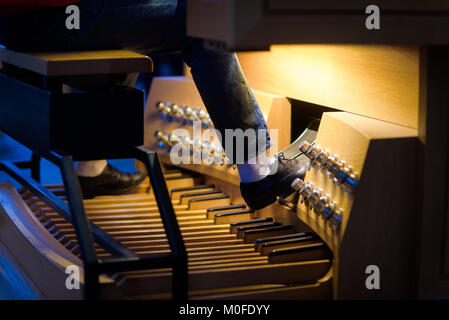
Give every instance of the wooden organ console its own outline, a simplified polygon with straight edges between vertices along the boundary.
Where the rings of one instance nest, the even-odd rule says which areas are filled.
[[[417,130],[409,127],[346,112],[323,112],[318,131],[307,130],[294,142],[298,154],[303,153],[310,157],[310,169],[303,183],[296,187],[300,198],[293,204],[296,215],[290,210],[278,204],[256,213],[258,217],[274,216],[275,220],[285,224],[291,224],[300,232],[312,231],[331,249],[333,256],[331,272],[326,277],[332,276],[333,298],[391,298],[408,295],[411,279],[407,266],[412,265],[412,233],[416,211],[414,196],[417,185],[413,178],[418,170],[416,161],[418,149]],[[196,106],[198,114],[205,110],[191,79],[183,78],[155,79],[149,99],[145,117],[146,125],[145,144],[158,150],[166,163],[171,163],[169,158],[170,146],[183,142],[178,139],[170,139],[170,132],[177,128],[188,128],[190,133],[193,129],[180,119],[176,122],[174,109]],[[292,139],[289,135],[290,127],[277,126],[274,121],[282,114],[292,115],[291,109],[296,107],[285,98],[269,94],[270,99],[263,99],[268,94],[255,90],[256,95],[270,128],[280,128],[279,136],[287,136],[288,141],[279,140],[279,150],[284,149]],[[201,165],[181,164],[185,168],[203,173],[206,181],[232,190],[239,182],[234,168],[225,164]],[[382,295],[365,289],[366,268],[375,262],[383,270],[384,284]],[[388,238],[383,241],[373,243],[381,234]],[[402,280],[394,279],[400,272]],[[318,109],[314,104],[305,108]],[[159,123],[155,128],[149,123]],[[158,128],[164,128],[163,134]],[[206,127],[208,121],[205,113]],[[237,190],[232,193],[239,195]],[[293,119],[291,125],[296,125]]]
[[[346,1],[342,3],[328,0],[308,1],[282,0],[216,1],[188,0],[188,35],[205,39],[211,48],[218,50],[237,50],[246,77],[252,88],[343,111],[349,114],[328,114],[323,117],[316,141],[320,148],[310,152],[313,167],[306,177],[306,182],[314,183],[314,187],[340,205],[343,220],[340,229],[335,235],[315,214],[315,210],[298,205],[297,216],[323,238],[334,251],[334,298],[397,297],[427,298],[448,297],[449,290],[448,175],[449,124],[447,91],[449,75],[448,3],[443,1],[378,1],[371,3],[360,1]],[[336,154],[360,174],[360,182],[353,194],[332,184],[320,160]],[[367,264],[377,264],[386,277],[382,290],[366,290],[360,278]],[[368,29],[366,23],[373,12],[368,6],[377,5],[379,29]],[[378,165],[379,172],[375,176],[376,182],[366,182],[372,178]],[[397,287],[392,291],[386,288],[389,284]],[[374,160],[374,155],[388,158]],[[374,190],[365,189],[369,183]],[[380,267],[388,261],[389,267]],[[393,200],[390,196],[402,198]],[[353,266],[345,266],[345,261]],[[401,126],[393,128],[390,124]]]
[[[324,112],[319,127],[308,129],[295,141],[298,154],[303,153],[311,159],[310,169],[302,185],[294,185],[299,190],[288,200],[291,206],[276,204],[256,212],[248,209],[240,197],[238,176],[235,167],[225,164],[182,164],[176,168],[172,165],[169,154],[174,142],[183,143],[169,136],[174,129],[185,128],[190,134],[194,131],[188,116],[202,120],[204,128],[209,126],[209,118],[191,78],[187,77],[154,78],[145,113],[145,145],[156,150],[167,165],[165,178],[187,250],[189,262],[189,299],[298,299],[391,298],[408,296],[411,275],[406,267],[412,263],[413,216],[417,214],[414,199],[416,184],[412,178],[416,170],[417,130],[411,128],[346,112]],[[72,263],[81,267],[80,253],[73,227],[48,206],[25,189],[16,191],[10,184],[2,184],[1,189],[2,217],[0,241],[9,249],[13,244],[24,248],[17,252],[10,251],[27,276],[40,290],[42,295],[49,298],[80,298],[80,291],[68,291],[65,287],[65,268]],[[105,196],[84,200],[87,215],[90,220],[138,254],[159,254],[169,249],[154,197],[147,181],[131,194],[118,196]],[[105,274],[101,279],[102,298],[163,299],[170,298],[171,275],[167,269]],[[287,147],[291,140],[292,100],[255,90],[255,94],[270,128],[280,128],[279,150]],[[382,296],[365,289],[365,267],[376,263],[382,271]],[[65,192],[63,186],[47,186],[53,193],[64,200]],[[97,245],[96,250],[100,260],[111,255]],[[42,269],[34,268],[37,260]]]
[[[328,299],[332,297],[332,253],[327,245],[309,228],[293,225],[278,212],[274,215],[269,211],[262,213],[253,211],[246,207],[239,193],[237,172],[231,165],[183,165],[179,168],[167,168],[165,178],[187,250],[189,262],[189,299]],[[0,243],[4,245],[27,279],[38,288],[36,295],[52,299],[56,298],[79,299],[82,291],[70,291],[65,288],[66,268],[70,265],[82,266],[79,247],[74,228],[47,205],[26,189],[16,190],[9,184],[1,184],[1,202],[2,214]],[[154,196],[147,181],[129,195],[113,196],[103,196],[84,200],[87,217],[106,232],[138,254],[157,254],[166,252],[169,248]],[[157,134],[162,128],[165,133],[178,127],[191,128],[191,124],[173,119],[176,114],[171,111],[175,105],[185,111],[189,105],[195,115],[202,109],[207,123],[207,115],[192,80],[187,77],[154,78],[145,114],[145,145],[158,151],[162,159],[171,167],[168,155],[168,143]],[[100,279],[101,297],[117,299],[170,299],[172,275],[166,268],[145,271],[129,272],[103,275]],[[290,125],[281,125],[291,114],[291,103],[285,98],[261,92],[255,92],[270,127],[283,127],[279,134],[281,147],[288,146],[290,139]],[[49,190],[63,200],[67,199],[63,186],[47,186]],[[111,257],[109,253],[97,246],[97,254],[100,259]],[[302,137],[315,137],[317,132],[308,128]],[[21,250],[17,252],[11,246],[21,246]]]
[[[260,211],[249,210],[240,197],[238,171],[224,159],[218,164],[172,164],[169,152],[177,145],[185,143],[193,156],[206,150],[212,158],[218,153],[216,142],[182,138],[173,133],[181,128],[193,135],[192,120],[198,120],[205,129],[212,125],[192,80],[188,77],[154,78],[144,117],[144,145],[158,152],[165,165],[164,177],[188,255],[188,299],[384,299],[449,297],[447,233],[447,150],[449,131],[446,88],[449,84],[449,49],[427,45],[449,43],[445,32],[435,32],[426,37],[435,25],[446,26],[447,4],[412,4],[412,9],[404,13],[400,4],[378,1],[387,8],[385,30],[373,35],[357,28],[363,17],[358,4],[350,0],[342,12],[327,0],[323,25],[319,27],[320,6],[298,1],[213,1],[189,0],[189,34],[209,39],[211,47],[242,50],[267,49],[273,44],[289,44],[285,46],[272,46],[269,52],[240,52],[238,58],[270,128],[278,129],[279,151],[293,142],[298,155],[309,158],[310,166],[304,180],[296,180],[292,186],[298,192]],[[33,297],[55,299],[81,299],[82,291],[65,289],[66,268],[71,265],[82,266],[80,245],[74,228],[53,209],[25,188],[17,190],[8,182],[0,185],[0,251],[14,271],[7,286],[26,289]],[[87,218],[138,255],[166,254],[170,249],[154,192],[147,181],[128,195],[99,197],[84,200]],[[107,299],[166,299],[171,297],[171,285],[177,281],[168,267],[148,270],[103,273],[100,278],[101,297]],[[371,265],[380,271],[380,289],[369,289],[366,282]],[[422,31],[414,35],[403,27],[420,14]],[[63,186],[54,185],[47,188],[62,201],[69,201]],[[100,260],[112,258],[110,254],[96,243],[95,252]],[[297,125],[318,118],[319,126]],[[226,21],[227,28],[209,21]],[[395,25],[402,27],[387,35]],[[296,32],[297,28],[313,32]],[[135,167],[144,169],[139,161]]]

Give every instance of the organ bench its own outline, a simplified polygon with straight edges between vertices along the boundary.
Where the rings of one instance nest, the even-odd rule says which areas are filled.
[[[33,151],[32,162],[1,161],[0,168],[16,180],[73,226],[82,259],[78,266],[84,269],[81,281],[86,298],[98,298],[100,294],[100,285],[106,281],[101,274],[120,271],[150,269],[156,267],[173,267],[173,296],[180,299],[187,298],[187,265],[185,249],[157,155],[143,147],[143,120],[144,98],[143,92],[127,86],[117,84],[126,74],[153,71],[151,58],[129,51],[112,51],[57,53],[21,53],[2,48],[0,52],[2,67],[0,78],[0,130],[4,132]],[[153,188],[153,192],[171,248],[167,253],[149,256],[138,255],[112,237],[101,228],[87,219],[81,193],[74,169],[74,161],[131,157],[140,159],[146,166]],[[38,256],[34,263],[22,266],[46,297],[55,299],[79,297],[79,292],[45,290],[51,281],[47,278],[40,282],[40,273],[54,275],[73,260],[60,257],[61,266],[54,262],[51,268],[43,268]],[[47,158],[61,169],[66,197],[64,202],[39,183],[39,157]],[[26,244],[20,249],[5,239],[12,234],[2,221],[4,241],[9,252],[26,251]],[[109,258],[98,259],[94,247],[94,242],[110,254]],[[38,235],[28,235],[27,240],[34,246],[44,245]],[[32,178],[26,177],[19,168],[32,168]],[[24,218],[14,222],[27,226]]]

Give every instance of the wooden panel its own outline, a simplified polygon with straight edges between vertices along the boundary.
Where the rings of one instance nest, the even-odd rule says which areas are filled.
[[[340,11],[345,10],[351,10],[359,12],[368,5],[369,1],[351,0],[346,0],[343,2],[336,2],[332,0],[316,0],[311,2],[292,0],[269,0],[269,9],[276,10],[323,10],[323,9]],[[394,11],[404,11],[404,9],[409,12],[412,11],[437,11],[442,12],[449,11],[449,3],[445,0],[434,0],[430,1],[414,0],[408,0],[405,6],[404,0],[377,0],[374,4],[378,6],[383,10]]]
[[[402,125],[414,128],[418,128],[419,74],[419,51],[416,47],[370,46],[342,45],[294,45],[290,46],[273,46],[270,52],[259,52],[239,53],[239,59],[246,77],[252,88],[304,101],[338,109]]]
[[[0,241],[0,284],[1,282],[0,291],[0,300],[29,300],[44,299],[45,297],[39,290],[17,261],[5,246]],[[2,210],[0,206],[0,213],[3,214]]]
[[[65,285],[66,277],[65,268],[70,265],[75,265],[80,266],[80,285],[82,289],[84,285],[82,261],[64,247],[54,238],[49,234],[40,222],[36,219],[31,211],[23,201],[11,183],[0,183],[0,241],[11,253],[42,293],[48,299],[78,299],[82,298],[82,290],[68,290]],[[117,291],[111,279],[105,276],[100,276],[100,281],[103,292],[107,293],[108,297],[116,297]]]
[[[53,238],[46,231],[38,221],[33,216],[28,207],[23,203],[11,184],[8,183],[0,185],[0,212],[1,225],[0,241],[8,248],[10,252],[14,253],[27,274],[33,279],[38,287],[46,296],[46,298],[61,299],[77,299],[81,298],[81,292],[76,290],[67,290],[65,287],[65,267],[72,264],[77,265],[82,265],[81,261],[72,255]],[[16,248],[20,248],[20,252],[17,252]],[[45,278],[41,276],[45,274]]]
[[[192,300],[317,300],[332,299],[332,271],[329,271],[326,276],[313,283],[300,285],[285,285],[273,284],[249,286],[229,288],[225,288],[206,290],[198,290],[189,292],[189,299]],[[171,298],[171,294],[159,294],[155,295],[148,295],[143,298],[147,299],[162,299],[167,300]]]
[[[449,110],[448,106],[449,72],[449,62],[447,58],[449,53],[449,47],[444,47],[429,47],[423,50],[422,61],[422,91],[420,132],[422,156],[419,160],[423,163],[419,178],[422,187],[420,191],[423,197],[422,202],[422,214],[419,219],[419,224],[421,228],[419,252],[420,250],[418,271],[419,277],[419,298],[449,297],[449,213],[448,202],[449,170],[448,166],[449,154]]]
[[[365,163],[363,176],[356,192],[350,215],[345,217],[347,221],[346,230],[339,249],[338,264],[335,269],[338,275],[335,279],[338,292],[336,296],[340,299],[409,299],[416,298],[414,266],[417,254],[416,240],[417,234],[416,216],[419,209],[417,192],[418,186],[416,175],[420,168],[420,164],[417,160],[418,147],[417,138],[406,138],[402,139],[375,140],[371,142]],[[380,290],[367,290],[365,283],[368,275],[364,272],[369,265],[379,266],[381,285]]]
[[[188,0],[187,25],[187,35],[210,40],[208,44],[220,49],[237,50],[267,50],[273,44],[326,43],[361,44],[449,44],[449,38],[446,31],[449,25],[448,3],[444,0],[428,1],[393,1],[385,0],[373,2],[351,0],[344,3],[326,0],[319,1],[273,0],[228,0],[216,1]],[[381,11],[380,24],[380,29],[370,31],[366,26],[365,22],[368,16],[365,12],[366,8],[372,4],[378,5]]]
[[[189,290],[207,290],[213,288],[242,286],[260,284],[266,283],[268,278],[272,283],[298,283],[306,281],[315,280],[324,277],[329,270],[330,264],[330,260],[321,260],[317,261],[312,261],[271,265],[252,266],[244,267],[237,265],[233,267],[211,270],[193,271],[189,272]],[[149,293],[150,289],[153,293],[160,292],[166,292],[171,286],[171,278],[170,274],[154,274],[148,273],[143,276],[127,276],[121,288],[129,295],[135,295],[143,293]]]
[[[310,169],[304,181],[313,182],[315,188],[320,188],[338,203],[337,207],[343,209],[343,219],[341,228],[336,231],[332,230],[331,225],[303,205],[299,206],[298,217],[312,228],[327,243],[334,253],[335,289],[337,298],[406,298],[411,296],[411,274],[409,266],[413,263],[414,235],[417,205],[416,198],[418,183],[416,176],[418,168],[417,130],[342,112],[324,114],[317,136],[316,143],[339,155],[339,159],[347,161],[360,175],[359,184],[353,195],[345,191],[341,187],[334,185],[330,178],[315,169]],[[381,270],[382,290],[367,291],[364,282],[366,278],[365,269],[370,264],[378,265]]]
[[[371,142],[375,140],[385,141],[387,144],[387,139],[413,137],[417,136],[416,130],[343,112],[336,112],[334,113],[325,113],[321,122],[316,141],[323,149],[329,149],[331,154],[338,154],[340,160],[344,160],[353,167],[355,172],[359,172],[360,180],[364,178],[364,166]],[[321,219],[316,219],[316,215],[312,213],[308,214],[304,206],[300,207],[304,209],[299,212],[299,217],[311,227],[318,230],[318,234],[326,241],[330,248],[337,250],[342,237],[345,231],[351,210],[353,200],[344,190],[332,183],[331,179],[316,169],[312,169],[306,173],[305,181],[314,183],[314,188],[322,188],[324,193],[331,194],[331,200],[338,202],[338,207],[343,209],[344,215],[342,227],[338,232],[334,232],[330,227],[325,225]],[[382,163],[384,157],[389,157],[389,154],[379,154],[377,159],[378,163]],[[358,187],[356,196],[360,197],[362,192]],[[408,161],[403,158],[395,161]],[[376,185],[375,180],[372,185]]]
[[[152,72],[153,68],[152,60],[148,57],[137,53],[125,50],[92,51],[43,53],[26,53],[16,52],[8,49],[0,48],[0,60],[7,63],[44,75],[49,76],[80,75],[107,74],[112,74],[142,72]]]
[[[236,292],[208,294],[207,296],[192,297],[191,300],[201,299],[202,300],[206,299],[211,300],[320,300],[331,299],[332,295],[332,282],[330,276],[326,276],[315,283],[306,285],[278,286],[276,287],[272,285],[273,288],[266,288],[269,286],[259,286],[250,291],[246,287],[241,290]]]

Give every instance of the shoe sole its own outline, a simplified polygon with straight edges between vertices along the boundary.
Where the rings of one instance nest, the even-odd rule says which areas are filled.
[[[101,192],[93,194],[83,194],[83,199],[91,199],[96,197],[97,196],[117,195],[120,195],[125,194],[133,190],[134,189],[138,188],[141,183],[145,180],[146,176],[143,177],[143,178],[139,180],[136,184],[126,188],[117,190],[118,191],[106,192]],[[151,188],[151,185],[148,187]]]
[[[289,196],[295,192],[295,191],[296,190],[291,187],[291,183],[297,178],[303,179],[305,178],[296,174],[291,174],[293,175],[288,176],[279,182],[283,186],[280,191],[279,195],[269,197],[265,196],[258,198],[256,202],[255,200],[252,204],[248,203],[246,204],[253,210],[260,210],[276,202],[278,197],[285,198]]]

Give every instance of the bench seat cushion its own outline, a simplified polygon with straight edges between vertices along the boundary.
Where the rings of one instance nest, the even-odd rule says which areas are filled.
[[[144,55],[130,51],[124,50],[88,51],[70,52],[32,53],[26,53],[18,52],[2,48],[0,48],[0,61],[47,76],[61,76],[107,74],[118,74],[140,72],[153,72],[153,67],[152,60],[148,57]]]

